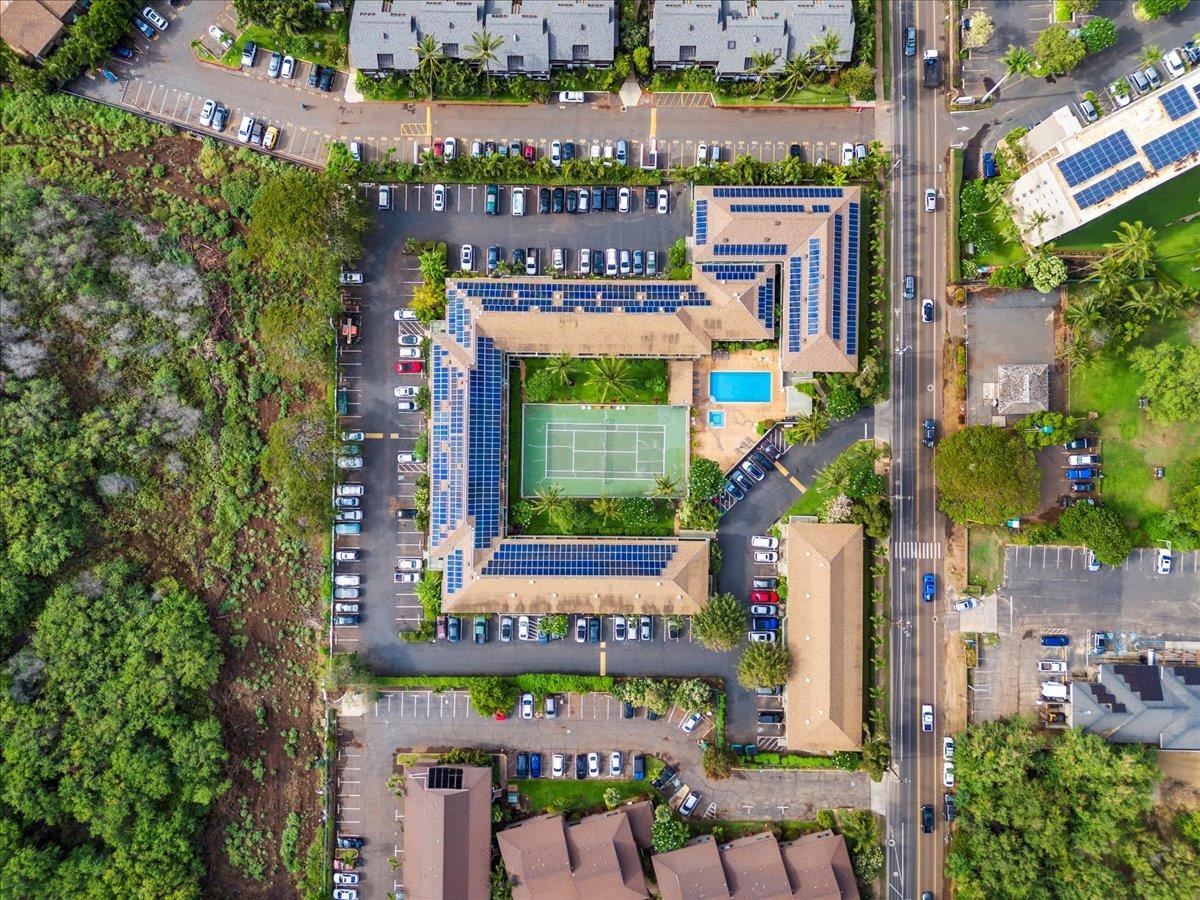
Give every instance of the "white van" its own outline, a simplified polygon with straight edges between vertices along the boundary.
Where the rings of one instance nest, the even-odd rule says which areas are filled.
[[[563,91],[559,93],[559,103],[581,103],[585,102],[585,94],[581,91]]]
[[[524,216],[525,212],[525,198],[526,192],[525,188],[515,187],[512,189],[511,210],[512,216]]]
[[[617,276],[618,272],[618,257],[616,248],[608,248],[605,252],[605,275],[609,277]]]
[[[244,115],[237,133],[237,140],[242,143],[248,143],[255,121],[253,117],[248,115]]]

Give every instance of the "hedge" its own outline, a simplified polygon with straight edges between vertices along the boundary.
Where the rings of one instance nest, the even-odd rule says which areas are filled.
[[[760,753],[740,759],[737,768],[823,769],[840,769],[850,771],[861,769],[861,754],[854,752],[839,752],[830,757],[804,756],[798,754]]]

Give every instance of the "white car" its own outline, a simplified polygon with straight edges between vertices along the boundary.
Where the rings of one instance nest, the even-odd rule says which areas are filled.
[[[850,166],[854,161],[854,147],[852,143],[848,142],[843,142],[841,150],[841,164],[844,166]]]
[[[701,720],[701,714],[698,712],[693,712],[681,723],[680,727],[684,733],[692,733]]]
[[[280,77],[286,79],[292,79],[294,75],[296,59],[290,55],[285,55],[282,60],[281,66]]]
[[[701,795],[696,792],[690,792],[681,804],[679,808],[679,814],[684,817],[688,817],[694,810],[698,804]]]
[[[937,196],[935,189],[931,188],[926,188],[924,192],[924,208],[926,212],[936,212]]]
[[[976,608],[979,604],[978,598],[968,597],[953,604],[954,611],[961,612]]]
[[[587,757],[588,765],[588,771],[589,777],[600,777],[600,766],[599,755],[594,752],[590,752]]]
[[[777,640],[776,632],[772,631],[750,631],[748,634],[748,640],[752,643],[775,643]]]
[[[420,571],[423,567],[423,560],[420,558],[401,558],[397,560],[396,569],[402,571]]]
[[[623,757],[621,751],[613,751],[610,756],[610,776],[619,778],[622,774],[623,766]]]
[[[418,388],[414,386],[400,386],[395,388],[393,392],[395,397],[400,398],[417,397]]]
[[[345,469],[359,469],[363,467],[363,459],[356,456],[354,457],[337,457],[337,467]]]
[[[518,640],[527,641],[532,639],[530,627],[530,618],[526,615],[521,615],[518,620]]]
[[[565,769],[565,757],[563,753],[554,753],[552,756],[552,777],[563,777]]]
[[[706,164],[708,160],[708,145],[704,142],[702,142],[697,145],[696,154],[696,165],[698,166]]]
[[[472,142],[471,151],[472,157],[481,157],[483,152],[483,146],[481,141],[476,140]]]
[[[1186,68],[1183,62],[1182,54],[1179,48],[1175,48],[1166,53],[1162,58],[1164,64],[1171,79],[1177,79],[1186,73]]]
[[[1090,572],[1097,572],[1101,570],[1101,565],[1094,552],[1090,549],[1088,549],[1086,557],[1086,570]]]
[[[397,412],[417,412],[417,406],[416,402],[409,400],[404,401],[399,401],[397,404]]]
[[[361,585],[361,577],[356,574],[343,574],[334,576],[334,583],[336,586],[351,587],[356,587]]]
[[[244,115],[239,127],[237,134],[237,140],[242,143],[248,143],[255,121],[253,117],[248,115]]]
[[[353,888],[338,888],[333,890],[332,894],[333,900],[358,900],[359,895],[357,890]]]
[[[946,761],[952,761],[954,756],[954,751],[955,743],[953,738],[945,735],[942,740],[942,749],[943,759]]]
[[[534,716],[534,699],[532,693],[524,693],[520,700],[520,714],[522,719],[532,719]]]
[[[597,142],[591,144],[589,155],[591,160],[598,161],[601,159],[602,153],[601,145]]]
[[[147,6],[142,11],[142,16],[148,21],[161,31],[165,31],[169,25],[168,21],[151,7]]]
[[[335,561],[342,562],[347,562],[358,561],[360,558],[360,551],[351,549],[349,550],[339,550],[335,552]]]
[[[1108,85],[1108,90],[1114,101],[1119,108],[1122,108],[1129,105],[1130,101],[1130,97],[1128,88],[1122,90],[1119,82],[1114,82]]]
[[[394,583],[403,584],[420,582],[420,575],[415,572],[394,572]]]
[[[407,308],[395,310],[393,316],[396,321],[415,320],[417,317],[413,310]]]
[[[447,160],[454,160],[457,155],[457,140],[453,137],[449,137],[445,139],[444,146],[444,158]]]
[[[336,496],[363,496],[365,491],[363,484],[339,484],[336,488]]]
[[[953,788],[955,783],[953,762],[947,761],[943,763],[943,785],[947,788]]]
[[[378,193],[378,208],[384,210],[390,209],[392,205],[392,192],[391,185],[380,185]]]
[[[446,202],[446,187],[442,184],[435,184],[433,188],[433,211],[437,212],[441,212],[445,210]]]
[[[218,26],[214,24],[208,27],[208,34],[214,38],[223,48],[227,50],[233,45],[234,41],[230,35]]]
[[[472,244],[463,244],[461,248],[460,257],[460,270],[468,272],[473,271],[473,265],[474,257]]]
[[[921,704],[921,730],[928,733],[933,731],[934,721],[934,707],[930,704]]]
[[[631,190],[627,187],[621,187],[618,194],[618,211],[625,213],[629,213],[631,206]]]
[[[341,285],[360,285],[364,283],[364,275],[360,272],[341,272],[339,279]]]
[[[1073,467],[1076,466],[1088,466],[1100,464],[1100,456],[1097,454],[1079,454],[1068,456],[1068,465]]]
[[[417,462],[415,453],[409,452],[399,452],[397,455],[397,463],[413,463]]]
[[[1169,549],[1160,548],[1156,550],[1156,570],[1157,574],[1164,575],[1170,574],[1172,566],[1172,555]]]
[[[561,167],[561,143],[558,139],[551,142],[550,151],[550,160],[553,166],[557,167]]]
[[[212,121],[216,108],[216,101],[209,99],[204,102],[199,118],[199,124],[207,127],[211,126]]]
[[[754,535],[751,540],[751,547],[760,548],[770,550],[774,550],[778,548],[779,543],[777,539],[773,537],[761,535]]]
[[[335,872],[333,875],[333,883],[340,885],[355,885],[359,883],[360,877],[358,873],[350,872]]]
[[[420,359],[422,355],[419,347],[407,346],[401,346],[398,350],[398,358],[403,359]]]
[[[585,94],[581,91],[563,91],[559,93],[559,103],[581,103],[585,102]]]
[[[755,563],[762,563],[766,564],[777,563],[779,559],[779,554],[775,551],[755,551],[753,555]]]
[[[500,620],[499,638],[501,642],[511,642],[513,631],[513,620],[511,616],[502,616]]]
[[[658,190],[657,209],[657,214],[667,214],[669,211],[669,190],[666,188],[662,188]]]

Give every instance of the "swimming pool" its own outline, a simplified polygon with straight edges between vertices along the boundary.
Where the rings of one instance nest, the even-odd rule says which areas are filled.
[[[710,398],[713,402],[726,403],[767,403],[771,401],[772,393],[772,374],[766,371],[747,372],[725,371],[715,371],[710,373]]]
[[[707,418],[709,426],[715,428],[723,428],[725,425],[725,415],[724,411],[718,410],[709,410]]]

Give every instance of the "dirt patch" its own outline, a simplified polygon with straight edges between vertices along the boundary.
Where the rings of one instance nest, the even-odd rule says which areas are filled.
[[[946,733],[955,734],[966,729],[968,722],[968,697],[967,660],[962,635],[950,632],[944,642],[944,675],[940,703]]]

